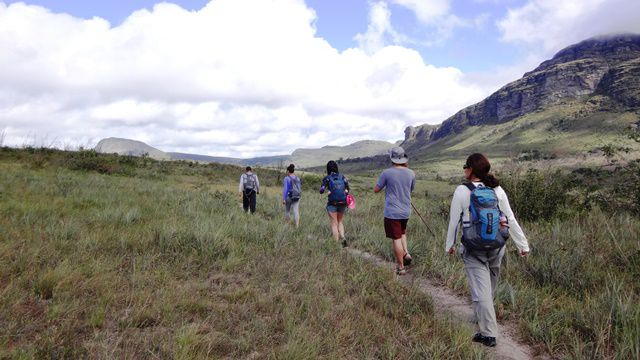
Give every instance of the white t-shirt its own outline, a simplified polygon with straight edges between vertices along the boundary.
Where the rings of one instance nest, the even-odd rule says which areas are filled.
[[[464,185],[460,185],[455,190],[452,201],[450,211],[450,219],[445,248],[446,253],[455,245],[459,224],[465,221],[470,221],[469,211],[471,191]],[[498,201],[498,205],[500,209],[504,214],[508,220],[510,236],[520,251],[529,252],[529,245],[524,233],[517,221],[510,206],[509,201],[505,192],[500,186],[494,188]],[[483,186],[482,182],[472,182],[476,186]]]

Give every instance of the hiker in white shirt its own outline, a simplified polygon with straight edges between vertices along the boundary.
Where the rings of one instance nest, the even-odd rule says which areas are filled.
[[[238,188],[242,198],[243,210],[246,212],[250,211],[251,214],[255,213],[256,209],[256,195],[259,194],[260,186],[259,181],[257,175],[252,172],[252,168],[247,165],[245,173],[241,175],[240,179],[239,188]]]
[[[483,154],[475,153],[468,157],[463,167],[465,177],[471,184],[458,186],[453,196],[450,211],[450,219],[445,247],[445,251],[450,254],[455,254],[455,244],[458,228],[462,225],[468,228],[474,226],[470,213],[471,197],[471,188],[487,187],[493,189],[499,210],[502,214],[499,227],[501,231],[506,231],[508,237],[512,239],[519,251],[520,256],[526,256],[530,251],[528,242],[510,207],[506,193],[499,185],[499,181],[490,172],[490,162]],[[472,340],[491,347],[496,346],[496,339],[498,332],[493,299],[499,277],[501,261],[505,252],[505,245],[494,249],[484,249],[472,248],[472,241],[467,241],[463,238],[459,253],[463,257],[465,270],[468,278],[474,311],[477,318],[480,331],[474,336]]]

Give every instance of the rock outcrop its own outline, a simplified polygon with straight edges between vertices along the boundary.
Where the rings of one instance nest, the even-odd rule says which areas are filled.
[[[170,156],[166,153],[148,145],[143,142],[134,140],[119,138],[114,138],[112,137],[103,139],[96,145],[95,150],[100,153],[116,153],[120,155],[142,156],[146,154],[151,158],[158,160],[169,160]]]

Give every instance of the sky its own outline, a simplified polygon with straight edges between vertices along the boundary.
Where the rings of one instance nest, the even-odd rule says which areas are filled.
[[[14,146],[46,146],[69,149],[93,147],[101,138],[118,137],[143,141],[162,150],[232,157],[250,157],[292,153],[296,149],[348,144],[365,139],[396,141],[403,138],[406,126],[440,123],[461,109],[477,102],[567,46],[593,36],[626,32],[640,33],[640,0],[179,0],[160,2],[148,0],[83,1],[71,0],[0,1],[0,144]]]

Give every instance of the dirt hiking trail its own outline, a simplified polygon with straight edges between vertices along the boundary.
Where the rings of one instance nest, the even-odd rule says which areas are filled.
[[[440,314],[447,313],[458,319],[461,323],[465,323],[472,327],[473,312],[470,299],[456,295],[454,292],[426,278],[412,275],[410,272],[403,276],[398,276],[397,279],[406,286],[413,287],[422,293],[429,296],[433,299],[435,313]],[[489,351],[493,352],[497,359],[547,359],[547,357],[534,356],[534,351],[531,347],[516,340],[515,335],[515,327],[511,324],[498,324],[500,335],[497,346]],[[362,258],[380,267],[388,268],[393,271],[395,268],[395,264],[384,260],[372,254],[359,250],[347,247],[347,251],[354,256]]]

